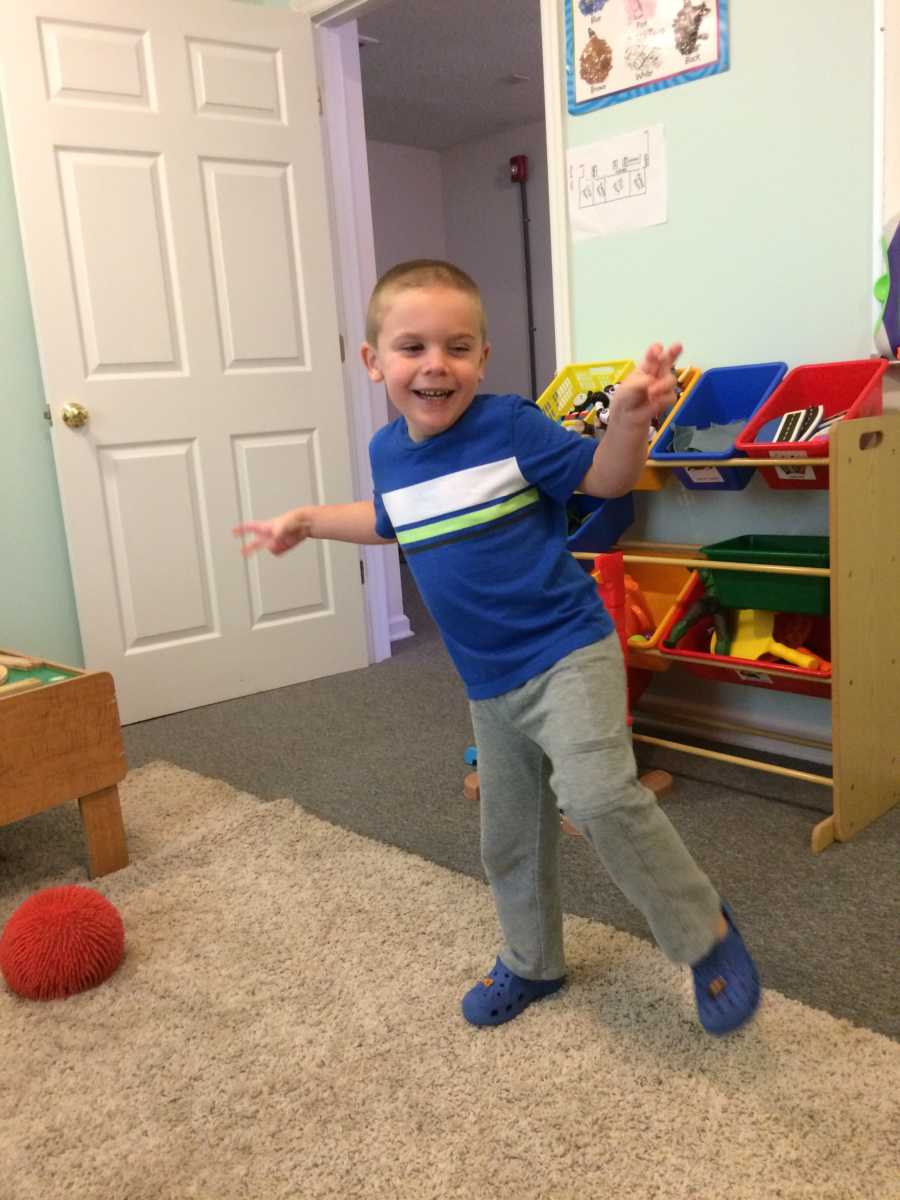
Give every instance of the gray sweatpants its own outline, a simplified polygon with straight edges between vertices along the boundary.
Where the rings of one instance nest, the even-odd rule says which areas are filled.
[[[494,896],[505,944],[499,956],[507,967],[525,979],[555,979],[565,974],[559,878],[560,809],[590,844],[619,888],[646,918],[660,948],[673,962],[695,963],[713,947],[721,901],[707,877],[700,871],[652,793],[639,783],[626,718],[626,680],[620,644],[615,634],[574,652],[522,686],[496,697],[470,702],[478,755],[482,832],[482,858]]]

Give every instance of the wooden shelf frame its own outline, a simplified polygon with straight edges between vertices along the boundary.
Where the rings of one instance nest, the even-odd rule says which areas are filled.
[[[645,554],[640,552],[641,543],[630,543],[631,546],[638,549],[639,553],[623,552],[625,563],[677,565],[696,570],[709,569],[738,571],[796,576],[806,576],[830,578],[831,568],[811,568],[773,564],[723,561],[697,557],[689,557],[656,553]],[[597,555],[587,552],[575,551],[573,557],[586,560],[593,560]]]
[[[694,467],[726,467],[769,468],[800,463],[803,466],[827,466],[831,461],[830,457],[807,458],[800,460],[788,460],[764,458],[752,458],[736,457],[713,459],[697,456],[660,461],[648,457],[645,465],[654,469],[668,469]]]

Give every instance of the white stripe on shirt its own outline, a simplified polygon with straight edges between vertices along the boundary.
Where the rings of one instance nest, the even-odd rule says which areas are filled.
[[[528,486],[528,481],[522,476],[514,456],[506,459],[446,474],[421,483],[384,493],[382,498],[394,529],[416,522],[430,519],[511,495]]]

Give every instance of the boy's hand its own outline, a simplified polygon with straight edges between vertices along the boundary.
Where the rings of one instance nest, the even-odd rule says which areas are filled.
[[[674,343],[665,351],[661,343],[654,343],[647,350],[641,363],[616,387],[610,408],[610,426],[628,424],[648,431],[653,420],[664,414],[674,403],[676,396],[676,383],[672,369],[683,348],[680,343]]]
[[[293,510],[272,519],[261,521],[250,521],[237,526],[232,530],[235,536],[255,535],[255,539],[241,546],[241,553],[246,557],[264,548],[274,555],[280,555],[306,540],[310,534],[310,523],[301,510]]]

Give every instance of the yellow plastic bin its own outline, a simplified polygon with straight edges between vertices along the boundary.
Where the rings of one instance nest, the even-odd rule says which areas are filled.
[[[649,443],[647,449],[648,457],[650,452],[682,405],[686,402],[702,374],[699,368],[691,366],[685,369],[682,394],[672,407]],[[643,470],[634,490],[647,491],[657,491],[662,490],[671,471],[667,469],[657,469],[647,465]]]
[[[572,364],[566,366],[557,374],[537,401],[538,406],[555,421],[559,421],[570,412],[579,396],[591,391],[601,391],[606,387],[620,382],[635,366],[633,360],[617,360],[603,362]]]

